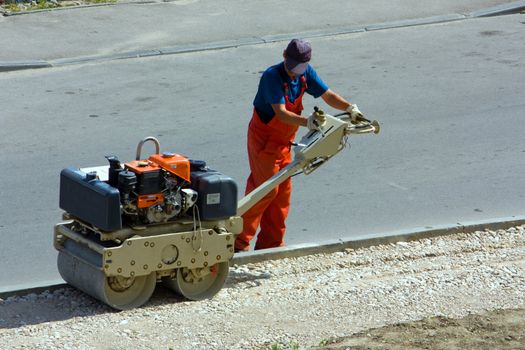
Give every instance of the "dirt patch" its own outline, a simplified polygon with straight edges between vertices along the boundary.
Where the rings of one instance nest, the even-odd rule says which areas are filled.
[[[346,337],[330,340],[327,345],[319,348],[325,350],[377,350],[381,349],[398,350],[423,349],[440,350],[465,349],[490,350],[497,349],[502,350],[519,349],[525,349],[525,309],[515,309],[513,310],[498,310],[480,315],[472,315],[459,319],[455,319],[438,316],[415,322],[403,323],[372,329]]]

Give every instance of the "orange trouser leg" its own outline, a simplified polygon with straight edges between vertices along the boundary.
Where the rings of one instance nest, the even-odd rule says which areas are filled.
[[[251,241],[255,235],[260,224],[263,235],[258,238],[256,246],[260,249],[278,246],[282,245],[282,237],[284,236],[285,226],[284,222],[288,211],[291,188],[291,180],[289,179],[269,193],[243,215],[243,231],[237,238],[235,244],[235,248],[241,250],[247,250]],[[285,166],[289,161],[290,157],[289,148],[285,147],[276,147],[267,143],[267,139],[256,134],[253,130],[249,130],[248,137],[248,151],[251,173],[248,179],[246,189],[246,195],[272,176]]]
[[[243,216],[243,231],[236,239],[235,244],[235,248],[242,250],[248,250],[250,242],[255,236],[260,223],[263,216],[263,214],[274,199],[277,193],[277,189],[273,190],[246,212]],[[254,178],[251,174],[248,180],[248,184],[252,184],[251,186],[247,186],[247,193],[249,193],[249,187],[253,187],[250,191],[259,185],[254,185],[253,180],[249,180]]]
[[[285,221],[289,211],[291,190],[291,179],[288,179],[280,184],[277,189],[277,193],[274,199],[268,205],[262,216],[260,224],[260,230],[255,247],[255,249],[263,249],[284,246],[284,238],[286,226]]]

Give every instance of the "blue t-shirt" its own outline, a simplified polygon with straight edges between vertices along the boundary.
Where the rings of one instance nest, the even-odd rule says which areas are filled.
[[[293,103],[300,94],[302,86],[300,76],[298,76],[292,81],[290,77],[286,72],[284,66],[284,61],[279,64],[269,67],[263,74],[260,80],[258,90],[254,100],[253,104],[263,122],[268,123],[273,117],[275,113],[271,105],[274,104],[285,104],[284,89],[284,82],[288,82],[289,97],[289,101]],[[322,96],[329,88],[320,78],[312,66],[308,65],[304,75],[306,79],[307,87],[306,92],[316,98]]]

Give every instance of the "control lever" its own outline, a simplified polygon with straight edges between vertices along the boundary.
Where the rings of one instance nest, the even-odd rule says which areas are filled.
[[[319,115],[324,115],[324,111],[319,108],[320,107],[314,106],[314,113],[315,113]],[[322,130],[322,125],[318,125],[316,121],[317,126],[318,126],[317,130],[321,133],[322,137],[325,137],[325,133]]]

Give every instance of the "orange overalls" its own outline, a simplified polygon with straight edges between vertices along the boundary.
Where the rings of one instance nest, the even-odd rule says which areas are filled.
[[[291,162],[291,153],[290,149],[291,143],[294,139],[298,126],[283,123],[275,116],[266,124],[262,122],[255,108],[248,129],[248,140],[247,144],[249,161],[251,172],[248,178],[245,193],[248,194]],[[255,250],[284,246],[285,220],[288,214],[292,187],[291,178],[288,178],[269,193],[243,215],[243,232],[236,238],[235,247],[237,251],[248,250],[250,242],[255,235],[260,224],[260,229],[255,246]],[[302,98],[307,88],[304,74],[301,78],[301,90],[299,95],[293,103],[289,101],[288,90],[288,83],[284,83],[285,106],[287,110],[300,115],[303,109]]]

